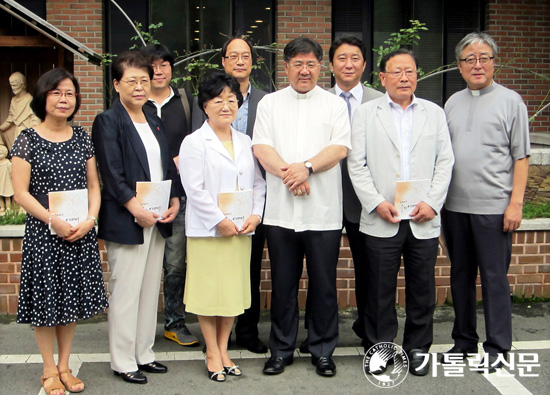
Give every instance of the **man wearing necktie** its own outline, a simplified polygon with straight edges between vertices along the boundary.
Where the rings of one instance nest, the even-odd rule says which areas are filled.
[[[348,114],[351,120],[355,110],[362,104],[384,95],[380,92],[361,84],[361,78],[366,66],[367,49],[362,41],[352,36],[346,36],[333,42],[329,51],[330,68],[334,75],[336,84],[328,91],[340,96],[346,101],[348,108]],[[361,204],[353,188],[349,175],[347,165],[347,158],[341,160],[343,197],[343,222],[348,238],[354,264],[355,278],[355,290],[358,315],[358,319],[354,322],[352,327],[354,331],[361,340],[364,348],[367,344],[364,326],[364,307],[365,293],[364,289],[366,285],[365,256],[363,245],[363,239],[359,231],[359,225],[361,214]]]
[[[336,84],[327,91],[337,95],[345,100],[348,110],[348,116],[351,122],[354,111],[361,104],[382,96],[382,93],[361,84],[361,78],[366,66],[367,49],[361,40],[353,36],[344,36],[334,41],[329,50],[330,69],[334,75]],[[347,169],[347,157],[340,162],[342,175],[343,205],[343,225],[346,230],[354,263],[355,279],[355,288],[358,316],[352,327],[354,331],[361,340],[364,347],[367,345],[364,327],[364,287],[366,286],[365,257],[362,238],[359,231],[359,225],[361,213],[361,204],[353,189]],[[304,353],[309,352],[307,337],[300,345],[300,352]],[[306,316],[308,308],[309,302],[306,302]]]

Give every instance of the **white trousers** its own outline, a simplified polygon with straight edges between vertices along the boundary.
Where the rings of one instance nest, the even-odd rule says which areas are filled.
[[[130,372],[138,370],[137,364],[146,364],[155,361],[153,349],[156,331],[158,300],[165,242],[155,226],[148,228],[144,228],[144,243],[140,245],[124,245],[105,241],[111,273],[109,284],[110,297],[108,313],[109,335],[109,344],[112,369],[118,372]]]

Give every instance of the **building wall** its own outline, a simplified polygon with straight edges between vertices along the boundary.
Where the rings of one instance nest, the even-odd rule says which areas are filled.
[[[486,31],[493,36],[499,46],[498,65],[504,65],[509,63],[514,68],[506,67],[499,71],[495,77],[496,81],[505,86],[516,91],[521,95],[527,106],[529,115],[533,115],[542,103],[549,103],[550,82],[548,78],[550,67],[550,2],[546,0],[490,0],[487,5],[486,20]],[[537,116],[531,126],[531,132],[550,132],[550,108],[547,108],[541,115]],[[535,72],[545,75],[545,79],[536,76]]]
[[[46,1],[47,9],[47,21],[63,31],[97,53],[103,53],[103,9],[101,0],[81,0],[75,1],[50,0]],[[79,57],[75,57],[74,68],[74,74],[80,83],[82,103],[80,110],[74,119],[75,124],[83,126],[86,130],[91,131],[91,126],[96,115],[103,111],[104,95],[103,68],[89,63]]]
[[[276,40],[280,48],[284,48],[285,45],[293,39],[303,35],[313,39],[322,46],[324,55],[322,65],[319,85],[324,88],[330,88],[331,84],[330,72],[328,58],[328,52],[332,38],[332,26],[331,19],[332,5],[332,0],[279,0],[277,4],[276,27]],[[276,82],[279,89],[288,85],[288,81],[284,72],[282,51],[277,58],[276,73]]]
[[[508,276],[510,284],[510,292],[520,297],[541,297],[550,298],[550,231],[542,230],[540,231],[516,231],[514,237],[513,254]],[[17,296],[19,292],[22,238],[18,237],[0,238],[0,314],[15,314],[17,306]],[[338,303],[341,308],[356,306],[354,290],[355,285],[353,263],[347,238],[344,234],[341,241],[341,247],[337,270]],[[450,285],[450,265],[449,261],[440,247],[435,270],[437,303],[440,305],[451,300]],[[262,264],[261,283],[261,304],[263,308],[269,308],[271,300],[271,288],[270,265],[266,247]],[[405,284],[403,268],[401,268],[398,276],[397,303],[402,306],[405,304]],[[299,306],[304,309],[307,290],[307,274],[304,270],[299,289]],[[110,277],[110,271],[107,261],[107,255],[103,242],[100,241],[101,256],[106,288]],[[477,286],[477,298],[481,301],[481,287],[478,277]],[[163,307],[162,286],[159,301],[159,312]]]

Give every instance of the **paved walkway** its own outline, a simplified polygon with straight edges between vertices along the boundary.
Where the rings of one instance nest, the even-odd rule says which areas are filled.
[[[196,394],[219,393],[259,394],[264,393],[297,394],[361,394],[365,393],[406,394],[459,394],[472,393],[495,394],[550,394],[550,303],[514,305],[513,325],[514,329],[513,358],[514,364],[496,374],[484,375],[470,370],[468,366],[455,368],[452,372],[439,364],[432,365],[432,373],[425,377],[416,377],[409,374],[401,384],[393,388],[378,388],[365,377],[362,368],[362,349],[352,331],[353,313],[340,312],[340,340],[334,356],[338,371],[334,378],[323,378],[316,375],[309,356],[295,352],[295,363],[287,368],[283,374],[275,376],[262,375],[262,368],[269,355],[256,355],[232,345],[230,353],[235,362],[240,365],[244,373],[242,377],[229,377],[225,384],[207,381],[202,346],[191,348],[181,347],[164,338],[160,315],[155,348],[157,359],[169,366],[169,373],[162,375],[148,374],[149,383],[143,386],[127,384],[112,374],[109,363],[107,325],[103,316],[77,326],[70,368],[87,384],[87,394]],[[40,388],[41,362],[30,326],[15,324],[10,316],[0,319],[0,394],[44,394]],[[445,351],[451,347],[452,308],[443,307],[436,310],[433,353]],[[269,331],[269,314],[265,312],[260,325],[260,337],[267,342]],[[190,330],[199,336],[200,331],[194,316],[188,318]],[[478,313],[480,338],[484,338],[482,309]],[[301,319],[298,343],[306,336]],[[400,328],[404,323],[404,312],[400,310]],[[395,341],[400,342],[402,335],[401,331]],[[476,366],[475,360],[470,360],[469,364]],[[457,377],[448,377],[453,371]]]

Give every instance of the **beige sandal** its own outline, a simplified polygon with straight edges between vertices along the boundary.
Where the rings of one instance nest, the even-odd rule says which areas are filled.
[[[64,395],[66,390],[59,377],[59,373],[53,373],[47,376],[45,375],[41,376],[41,383],[44,390],[47,395],[51,395],[53,391],[63,391],[62,393],[57,395]],[[48,386],[47,386],[43,383],[52,377],[52,383]]]
[[[84,387],[80,389],[76,390],[72,389],[73,388],[77,385],[80,384],[84,385],[84,383],[79,379],[72,375],[72,370],[70,369],[65,369],[67,370],[59,371],[59,377],[61,381],[65,386],[65,387],[69,392],[74,393],[78,393],[83,391]],[[68,379],[64,380],[60,376],[67,373]]]

